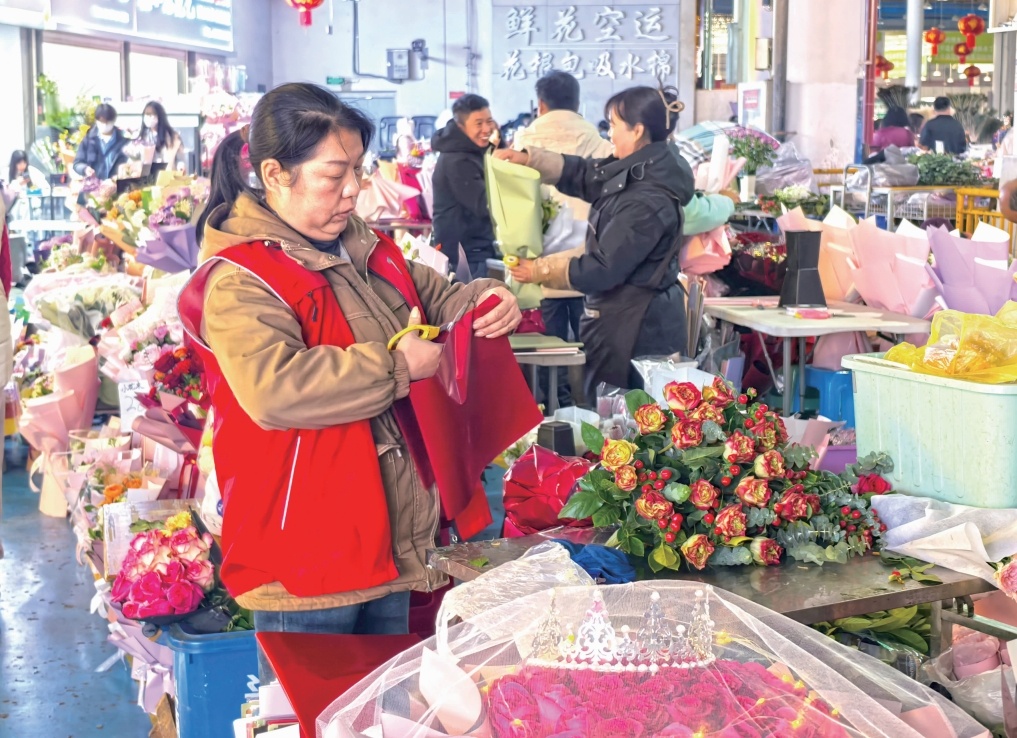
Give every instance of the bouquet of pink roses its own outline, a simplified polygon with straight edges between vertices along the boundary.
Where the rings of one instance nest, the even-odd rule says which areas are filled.
[[[209,533],[200,534],[192,524],[190,512],[183,512],[154,527],[139,523],[144,529],[133,540],[120,572],[113,583],[111,593],[113,602],[122,604],[122,612],[126,617],[137,620],[152,620],[160,625],[180,619],[197,611],[205,597],[215,587],[215,571],[209,556],[213,540]]]

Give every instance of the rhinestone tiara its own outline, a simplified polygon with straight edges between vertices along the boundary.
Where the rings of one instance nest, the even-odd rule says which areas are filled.
[[[560,614],[554,599],[547,617],[539,627],[532,645],[532,654],[526,663],[551,668],[613,672],[657,673],[661,668],[690,669],[704,667],[714,662],[716,658],[713,652],[714,624],[710,617],[710,585],[695,592],[695,603],[689,624],[677,623],[673,627],[665,614],[658,591],[651,592],[649,608],[643,614],[639,629],[634,634],[626,624],[617,630],[613,627],[601,593],[595,589],[592,604],[575,632],[571,624],[562,627]]]

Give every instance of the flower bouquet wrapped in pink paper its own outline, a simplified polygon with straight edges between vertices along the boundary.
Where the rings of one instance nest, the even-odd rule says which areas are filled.
[[[491,590],[477,593],[484,604],[460,624],[450,628],[440,621],[436,637],[403,653],[337,698],[317,719],[318,734],[341,738],[474,736],[478,738],[582,738],[748,736],[755,738],[919,738],[931,736],[988,737],[984,728],[952,703],[871,657],[839,645],[815,631],[742,598],[693,582],[676,581],[600,586],[557,586],[518,598],[495,582],[491,573]],[[469,585],[483,585],[484,576]]]

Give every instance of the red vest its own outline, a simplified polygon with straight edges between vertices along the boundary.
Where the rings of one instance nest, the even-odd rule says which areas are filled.
[[[239,405],[209,348],[199,339],[205,288],[212,267],[224,260],[255,274],[293,311],[302,328],[304,343],[309,347],[325,345],[348,347],[356,341],[325,276],[302,267],[275,244],[260,241],[228,248],[199,267],[179,297],[179,314],[204,363],[215,414],[213,455],[224,504],[222,581],[234,597],[270,582],[280,581],[292,595],[305,597],[366,589],[391,581],[399,576],[393,559],[389,516],[374,439],[368,419],[316,430],[269,431],[258,426]],[[392,241],[382,236],[368,263],[370,269],[396,287],[412,307],[420,304],[402,253]]]

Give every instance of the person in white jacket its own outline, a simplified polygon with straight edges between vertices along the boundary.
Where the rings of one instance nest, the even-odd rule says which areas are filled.
[[[607,158],[614,152],[611,142],[601,137],[597,127],[579,115],[580,87],[575,77],[563,71],[551,71],[536,82],[537,107],[538,116],[530,125],[516,132],[512,146],[518,151],[528,147],[539,148],[559,153],[597,159]],[[567,341],[578,341],[580,317],[583,311],[584,297],[578,292],[544,288],[541,310],[547,333]],[[544,194],[569,207],[575,221],[585,223],[589,214],[589,204],[579,198],[564,196],[552,186],[543,186]],[[558,401],[561,408],[574,404],[569,383],[565,381],[558,384]],[[577,255],[584,251],[585,229],[576,240],[578,245],[574,250]],[[541,376],[541,384],[546,397],[549,381],[545,370]]]

